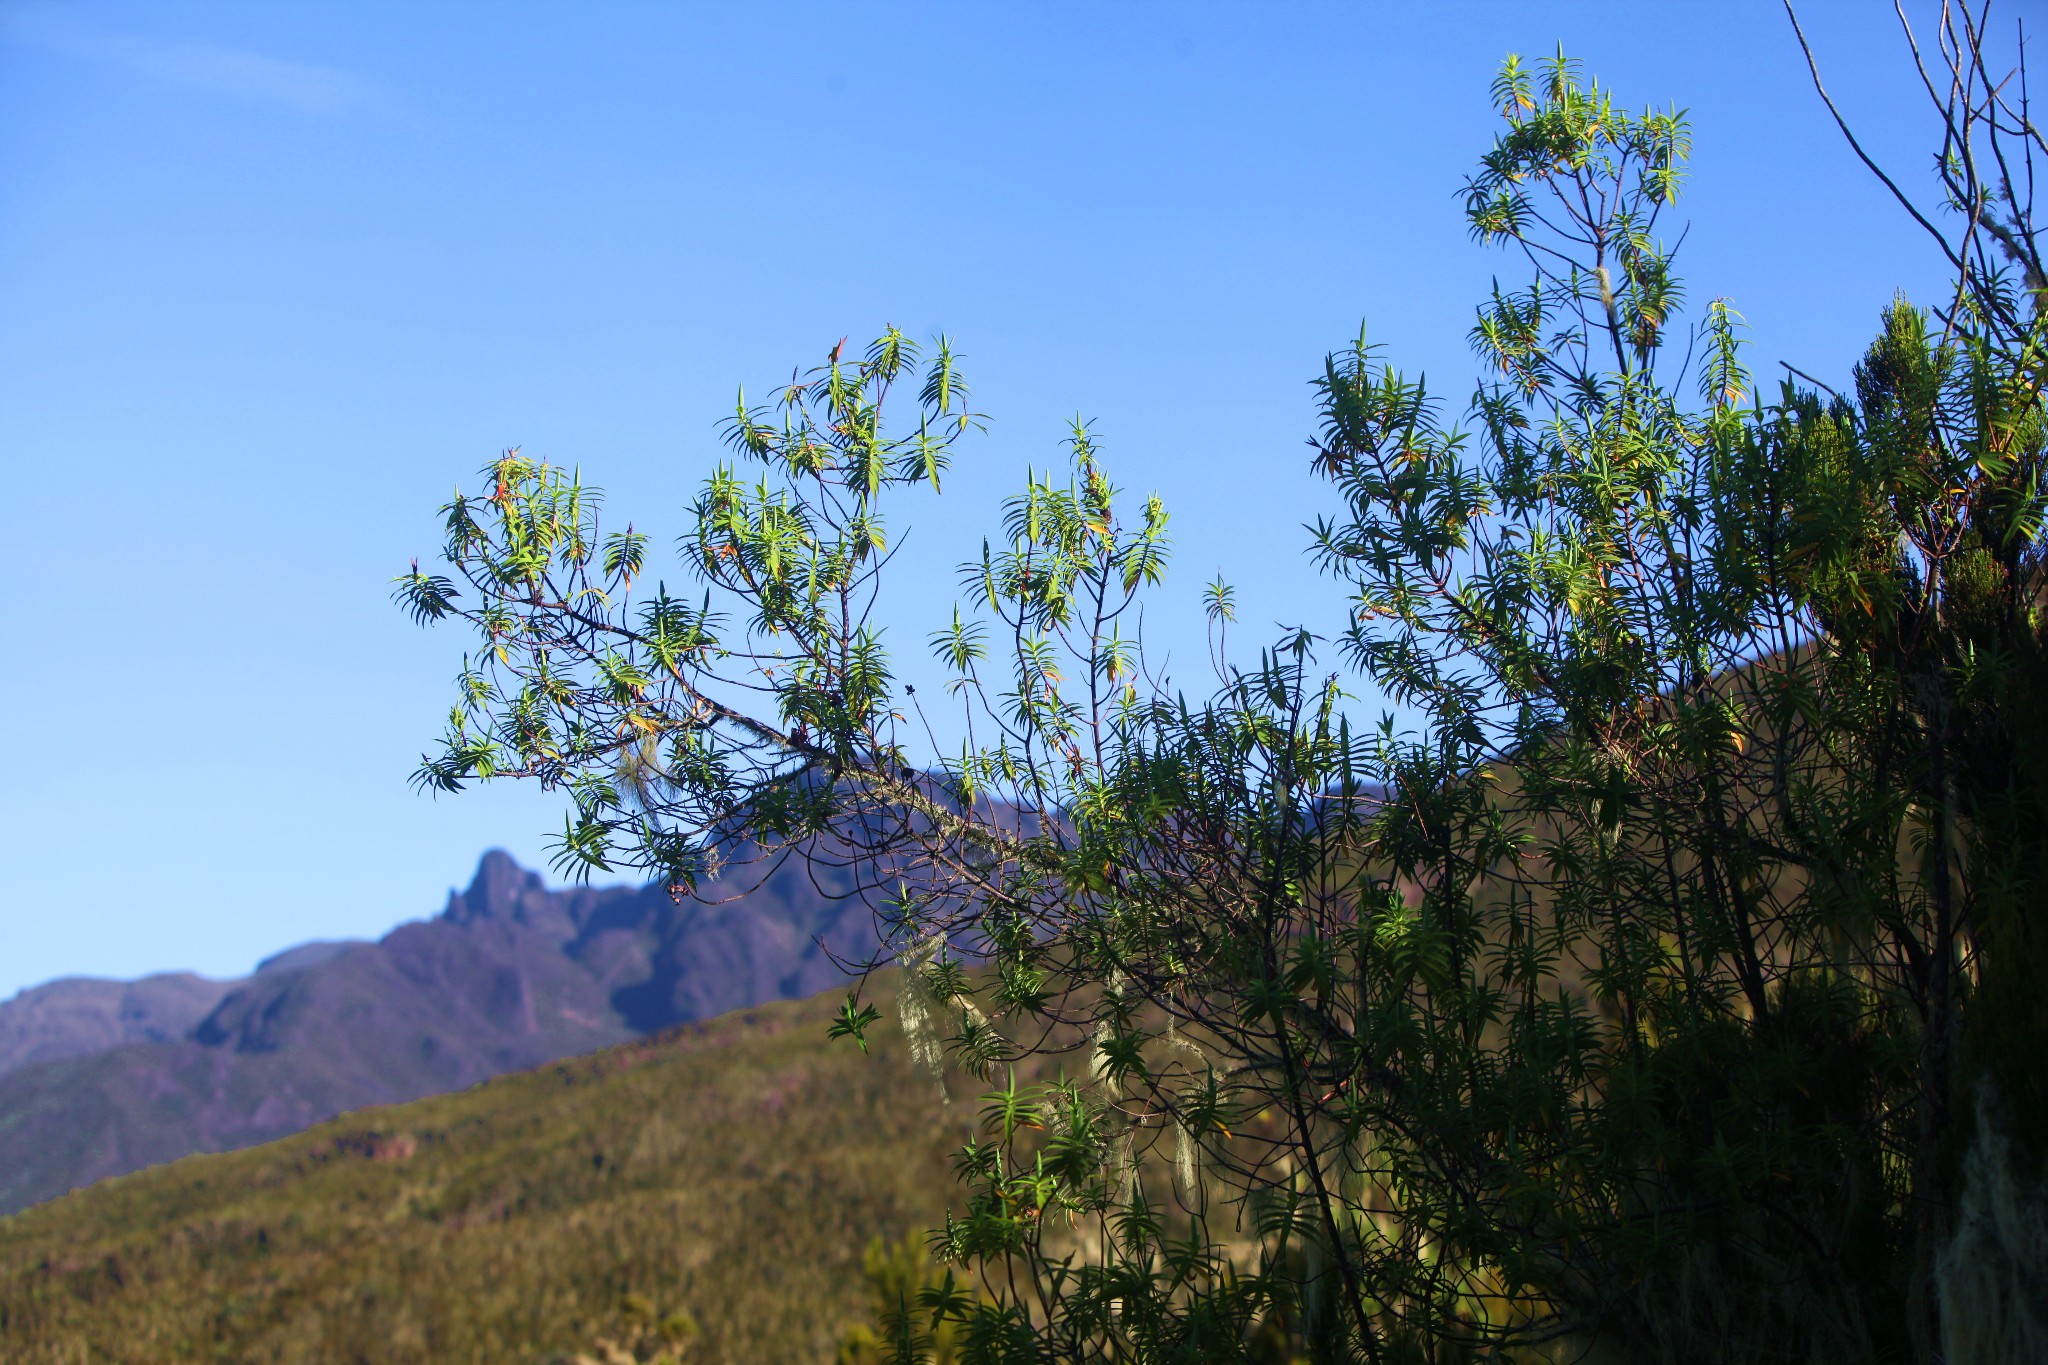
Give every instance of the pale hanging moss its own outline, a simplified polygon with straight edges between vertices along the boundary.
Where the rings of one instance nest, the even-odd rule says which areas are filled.
[[[1122,1090],[1120,1083],[1112,1072],[1111,1065],[1104,1043],[1112,1030],[1107,1017],[1098,1020],[1093,1035],[1093,1045],[1089,1062],[1090,1076],[1093,1083],[1114,1098],[1121,1098]],[[1121,1003],[1127,977],[1120,971],[1113,973],[1106,984],[1106,993],[1113,1002]]]
[[[1125,1209],[1134,1209],[1139,1188],[1139,1162],[1136,1148],[1135,1127],[1127,1128],[1115,1147],[1118,1162],[1117,1181],[1117,1201],[1119,1206]]]
[[[931,987],[925,971],[936,961],[944,945],[943,935],[933,934],[919,941],[899,955],[898,961],[903,970],[903,983],[898,995],[900,1021],[913,1060],[932,1074],[942,1102],[951,1105],[944,1075],[944,1051],[937,1024],[939,1014],[946,1004]]]
[[[2014,1155],[1988,1086],[1978,1092],[1976,1135],[1963,1164],[1963,1186],[1956,1233],[1936,1265],[1946,1365],[2007,1365],[2048,1360],[2048,1190],[2037,1184],[2029,1189],[2014,1167]]]
[[[1199,1194],[1199,1155],[1194,1135],[1176,1111],[1174,1118],[1176,1133],[1175,1167],[1177,1177],[1184,1191],[1191,1196]],[[1216,1068],[1200,1046],[1179,1033],[1175,1022],[1170,1015],[1164,1037],[1169,1046],[1188,1053],[1199,1061],[1204,1072],[1213,1078]]]
[[[1107,1032],[1106,1026],[1098,1028],[1095,1034],[1095,1044],[1090,1056],[1089,1067],[1091,1081],[1113,1098],[1121,1098],[1121,1085],[1111,1071],[1108,1055],[1102,1045],[1102,1040]]]
[[[1177,1115],[1174,1121],[1176,1132],[1175,1164],[1177,1177],[1184,1192],[1191,1197],[1197,1194],[1200,1175],[1195,1139],[1187,1125]]]
[[[1213,1069],[1210,1059],[1200,1046],[1179,1033],[1175,1021],[1169,1016],[1164,1039],[1169,1046],[1189,1053],[1199,1060],[1206,1069]]]

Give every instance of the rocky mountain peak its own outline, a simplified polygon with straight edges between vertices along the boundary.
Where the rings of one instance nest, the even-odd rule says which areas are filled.
[[[401,925],[377,942],[307,944],[275,955],[250,977],[229,984],[165,977],[139,983],[55,983],[0,1006],[0,1214],[95,1179],[198,1151],[220,1151],[282,1136],[340,1112],[438,1093],[736,1008],[816,994],[845,980],[833,957],[857,960],[873,948],[873,927],[861,903],[799,863],[738,869],[724,890],[707,884],[708,905],[675,902],[660,886],[550,889],[542,877],[496,849],[484,855],[468,888],[451,894],[442,915]],[[52,1049],[59,1032],[79,1045]]]

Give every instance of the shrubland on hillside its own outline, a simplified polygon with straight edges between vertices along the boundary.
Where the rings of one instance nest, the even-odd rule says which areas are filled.
[[[743,1007],[811,995],[844,979],[833,954],[860,957],[873,943],[867,915],[794,868],[734,886],[718,903],[675,899],[656,886],[550,889],[502,853],[492,852],[439,916],[402,925],[376,943],[306,944],[276,956],[249,978],[232,984],[171,975],[135,982],[53,982],[0,1004],[0,1212],[10,1212],[103,1178],[199,1152],[219,1152],[274,1140],[349,1110],[422,1098]]]
[[[698,1325],[685,1357],[692,1362],[829,1360],[847,1327],[870,1316],[861,1258],[869,1242],[934,1226],[952,1189],[945,1151],[958,1143],[971,1106],[947,1107],[896,1037],[876,1031],[872,1056],[826,1040],[832,996],[766,1005],[416,1103],[356,1112],[279,1142],[221,1155],[200,1155],[96,1184],[0,1221],[0,1359],[15,1365],[190,1362],[505,1365],[566,1357],[622,1330],[621,1312],[688,1313]]]

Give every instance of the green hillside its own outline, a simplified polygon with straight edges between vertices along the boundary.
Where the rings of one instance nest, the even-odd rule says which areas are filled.
[[[931,1080],[914,1071],[896,1034],[878,1030],[874,1057],[824,1039],[835,997],[757,1008],[438,1098],[352,1114],[282,1141],[233,1153],[193,1157],[102,1183],[0,1220],[0,1359],[15,1365],[196,1361],[398,1365],[403,1362],[537,1363],[617,1334],[626,1295],[641,1313],[688,1312],[700,1326],[689,1361],[829,1361],[840,1332],[866,1314],[860,1254],[872,1238],[930,1227],[953,1189],[946,1156],[969,1113],[943,1109]]]

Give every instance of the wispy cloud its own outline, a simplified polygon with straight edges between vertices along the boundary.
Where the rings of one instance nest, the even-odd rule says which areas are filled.
[[[163,86],[277,106],[308,114],[337,114],[366,107],[374,102],[377,88],[360,76],[340,68],[285,59],[249,50],[206,42],[163,42],[84,25],[53,11],[28,8],[13,10],[0,25],[0,38],[119,68]]]
[[[231,96],[275,103],[309,113],[333,113],[366,103],[370,92],[365,83],[351,73],[335,68],[280,59],[253,52],[205,44],[183,44],[153,48],[139,45],[125,56],[128,66],[169,84]]]

